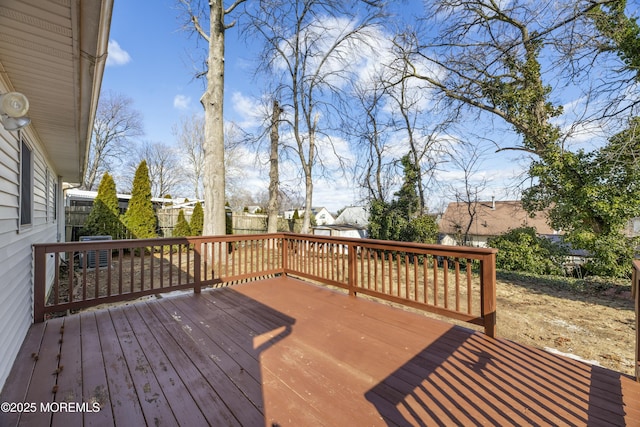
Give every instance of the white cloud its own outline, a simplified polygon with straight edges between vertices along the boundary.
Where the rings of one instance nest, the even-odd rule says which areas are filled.
[[[128,52],[121,48],[117,41],[111,39],[108,44],[108,53],[106,65],[109,66],[118,66],[125,65],[131,61],[131,58]]]
[[[174,108],[181,110],[187,110],[191,102],[191,98],[187,96],[178,94],[174,98],[173,104]]]
[[[238,126],[244,129],[249,129],[262,126],[266,116],[269,117],[269,114],[266,110],[264,100],[260,100],[246,96],[240,92],[234,92],[232,95],[232,109],[237,115],[240,120],[235,122]]]

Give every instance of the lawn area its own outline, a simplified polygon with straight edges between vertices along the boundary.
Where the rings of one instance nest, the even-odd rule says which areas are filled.
[[[594,281],[544,277],[506,272],[498,272],[497,297],[497,328],[499,336],[540,348],[552,349],[565,353],[569,353],[612,369],[629,374],[633,374],[634,364],[635,317],[634,304],[630,294],[630,280],[620,282]]]

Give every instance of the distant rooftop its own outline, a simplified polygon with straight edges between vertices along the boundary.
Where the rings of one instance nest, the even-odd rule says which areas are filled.
[[[534,227],[539,234],[553,235],[559,233],[547,224],[548,212],[538,212],[533,218],[522,206],[521,201],[480,201],[475,204],[475,217],[469,233],[476,235],[493,236],[504,234],[512,229],[523,227]],[[468,202],[451,202],[446,208],[439,225],[441,232],[445,234],[455,234],[466,227],[470,218]]]

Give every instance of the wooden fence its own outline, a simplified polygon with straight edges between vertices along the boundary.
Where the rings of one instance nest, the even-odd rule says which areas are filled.
[[[174,238],[41,244],[34,245],[35,266],[34,277],[34,318],[36,322],[43,321],[45,314],[77,309],[181,289],[193,288],[196,293],[204,286],[220,286],[242,281],[257,280],[275,275],[291,275],[322,284],[345,288],[351,296],[361,294],[462,320],[483,326],[487,335],[495,336],[496,307],[495,250],[491,249],[414,244],[409,243],[282,233],[275,234],[235,235],[210,237]],[[106,261],[103,267],[90,263],[89,259]]]
[[[267,229],[267,215],[257,214],[248,214],[244,212],[234,212],[229,214],[231,215],[232,234],[255,234],[266,233]],[[91,207],[83,206],[74,206],[65,208],[66,241],[78,241],[81,230],[91,210]],[[158,231],[160,236],[165,237],[172,237],[172,231],[176,224],[180,209],[156,209],[156,215],[158,222]],[[278,217],[278,231],[285,232],[300,232],[302,225],[302,219],[298,220],[288,220]],[[183,209],[186,221],[190,221],[192,213],[192,208],[187,209]]]

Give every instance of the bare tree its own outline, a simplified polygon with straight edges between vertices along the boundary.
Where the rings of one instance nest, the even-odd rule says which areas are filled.
[[[189,28],[200,36],[208,45],[207,67],[206,72],[207,88],[201,99],[205,113],[204,166],[204,222],[203,235],[221,235],[226,233],[225,197],[225,165],[223,100],[224,102],[224,67],[225,31],[235,24],[225,24],[225,17],[231,13],[246,0],[235,0],[229,7],[225,8],[223,0],[210,0],[206,2],[195,0],[177,0],[185,16],[185,28]],[[208,29],[204,26],[207,21],[209,25]]]
[[[478,176],[478,171],[483,159],[483,155],[479,150],[477,145],[467,144],[463,144],[463,149],[451,154],[451,163],[457,171],[462,172],[461,186],[449,185],[449,191],[456,202],[465,206],[466,216],[454,219],[458,222],[454,226],[460,230],[459,245],[470,245],[469,237],[471,228],[476,220],[480,201],[480,197],[487,187],[487,181],[486,177]]]
[[[379,78],[374,79],[354,85],[353,99],[355,100],[353,114],[344,117],[343,130],[351,137],[359,141],[359,155],[356,162],[354,174],[357,178],[357,182],[361,185],[366,192],[366,199],[387,202],[391,196],[393,160],[388,159],[387,148],[390,126],[388,122],[388,118],[384,112],[385,86]]]
[[[381,15],[378,2],[321,0],[301,1],[262,0],[251,10],[247,35],[253,39],[260,37],[265,45],[260,67],[278,80],[279,85],[275,93],[285,111],[283,119],[291,127],[293,138],[291,147],[299,159],[305,185],[305,211],[302,232],[308,232],[310,227],[315,167],[321,160],[318,150],[318,139],[324,137],[330,142],[325,131],[330,128],[329,117],[335,103],[330,102],[331,98],[340,97],[341,89],[353,71],[358,48],[363,46],[369,31],[373,29]]]
[[[183,180],[183,169],[179,159],[179,154],[175,148],[162,143],[152,142],[147,141],[138,146],[130,156],[127,164],[131,180],[130,184],[132,184],[133,174],[142,160],[146,160],[151,186],[151,193],[153,197],[163,197],[167,195],[176,196],[177,192],[182,191],[181,184]]]
[[[112,171],[121,165],[121,161],[126,158],[133,138],[143,135],[142,115],[132,107],[133,103],[132,99],[120,94],[112,92],[106,92],[101,96],[93,126],[93,131],[91,143],[89,149],[87,166],[85,170],[82,185],[83,189],[90,190],[96,187],[98,178],[102,176],[105,171]]]
[[[445,154],[449,154],[445,144],[440,140],[452,121],[449,117],[440,118],[433,104],[425,115],[429,101],[426,95],[429,91],[421,90],[406,79],[400,79],[396,85],[390,85],[386,82],[386,94],[393,104],[391,121],[394,130],[404,133],[406,142],[409,147],[409,155],[419,174],[419,179],[417,188],[419,199],[419,212],[422,216],[427,212],[426,193],[426,188],[437,167],[443,160]],[[406,75],[406,69],[401,72]]]
[[[173,133],[177,140],[185,160],[185,173],[191,184],[196,199],[200,199],[202,195],[204,168],[204,117],[199,114],[195,114],[189,117],[181,119],[180,124],[173,126]]]

